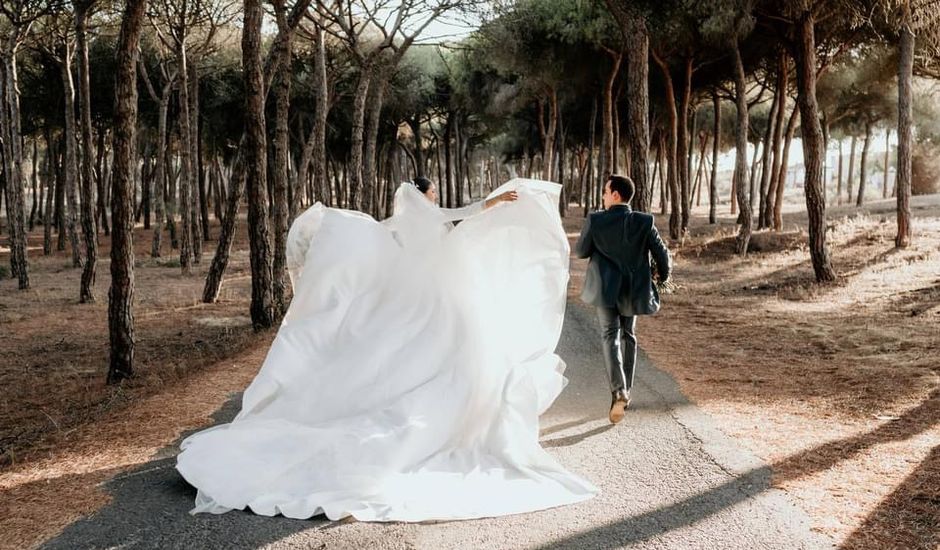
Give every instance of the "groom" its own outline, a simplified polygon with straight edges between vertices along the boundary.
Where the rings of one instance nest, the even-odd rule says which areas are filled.
[[[659,280],[664,283],[670,275],[670,260],[669,253],[654,224],[652,214],[632,211],[628,203],[634,195],[634,183],[626,176],[610,175],[604,186],[603,196],[604,210],[590,214],[585,222],[575,249],[578,258],[590,258],[581,297],[583,301],[596,307],[601,327],[605,363],[608,371],[612,400],[609,416],[610,421],[615,424],[621,421],[630,402],[630,390],[633,384],[637,342],[635,332],[636,315],[654,314],[660,307],[659,295],[655,286],[650,260],[652,254]]]

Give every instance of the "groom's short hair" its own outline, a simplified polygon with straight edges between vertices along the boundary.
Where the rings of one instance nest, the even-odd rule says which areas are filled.
[[[608,177],[608,181],[611,192],[617,192],[624,202],[629,202],[632,200],[635,190],[634,182],[627,176],[613,174]]]

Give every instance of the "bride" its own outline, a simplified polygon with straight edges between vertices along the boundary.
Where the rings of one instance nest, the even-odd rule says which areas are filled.
[[[189,436],[182,442],[176,468],[197,491],[194,512],[222,513],[247,507],[256,514],[305,518],[324,513],[331,521],[350,516],[362,521],[413,521],[476,518],[526,512],[579,502],[598,493],[591,483],[569,472],[540,447],[538,419],[565,387],[564,363],[554,352],[563,322],[568,276],[568,244],[557,209],[561,186],[545,181],[513,179],[494,191],[488,199],[462,209],[437,208],[435,187],[426,180],[402,184],[395,194],[394,215],[380,224],[365,214],[315,204],[295,220],[288,235],[288,266],[295,296],[260,371],[243,395],[241,411],[233,421]]]

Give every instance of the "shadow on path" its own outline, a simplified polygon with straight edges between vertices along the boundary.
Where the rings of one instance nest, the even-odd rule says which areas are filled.
[[[293,520],[279,516],[269,517],[236,511],[221,515],[201,514],[194,516],[188,513],[193,505],[196,490],[188,485],[175,469],[175,454],[180,441],[197,429],[184,434],[174,443],[158,452],[154,460],[115,477],[103,485],[112,498],[111,502],[92,515],[69,525],[60,535],[42,545],[43,549],[66,549],[119,548],[124,549],[167,548],[206,549],[255,548],[277,541],[297,532],[321,526],[329,522],[322,516],[309,520]],[[231,421],[241,406],[241,393],[230,398],[213,416],[213,425]]]
[[[877,445],[910,438],[930,429],[940,421],[940,390],[935,390],[927,399],[895,421],[886,423],[867,433],[826,443],[789,457],[772,465],[752,469],[719,486],[677,503],[576,534],[540,548],[617,548],[623,545],[647,540],[666,532],[693,524],[772,488],[772,483],[806,477],[831,468]],[[936,447],[918,467],[866,520],[850,537],[842,548],[848,549],[876,547],[874,543],[897,544],[901,536],[921,532],[925,535],[909,542],[912,548],[935,548],[940,536],[940,496],[935,479],[927,483],[940,469],[940,447]],[[885,531],[885,520],[889,528]]]

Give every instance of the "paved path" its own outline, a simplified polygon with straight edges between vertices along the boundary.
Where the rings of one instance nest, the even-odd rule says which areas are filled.
[[[609,402],[593,312],[577,302],[569,305],[559,353],[568,363],[569,386],[542,419],[542,443],[569,468],[593,480],[602,490],[602,495],[581,504],[534,513],[491,519],[413,524],[373,524],[350,521],[330,522],[320,517],[304,521],[234,512],[218,516],[188,514],[195,493],[174,470],[174,446],[168,447],[148,463],[105,484],[114,500],[95,514],[73,524],[43,548],[58,549],[115,548],[127,549],[342,548],[358,549],[541,548],[602,549],[610,548],[703,549],[734,548],[829,548],[828,540],[809,531],[807,517],[780,491],[770,488],[770,469],[715,429],[709,419],[682,396],[673,380],[641,355],[633,406],[624,422],[614,427],[605,419]],[[240,396],[235,396],[214,416],[218,422],[229,421],[237,411]]]

